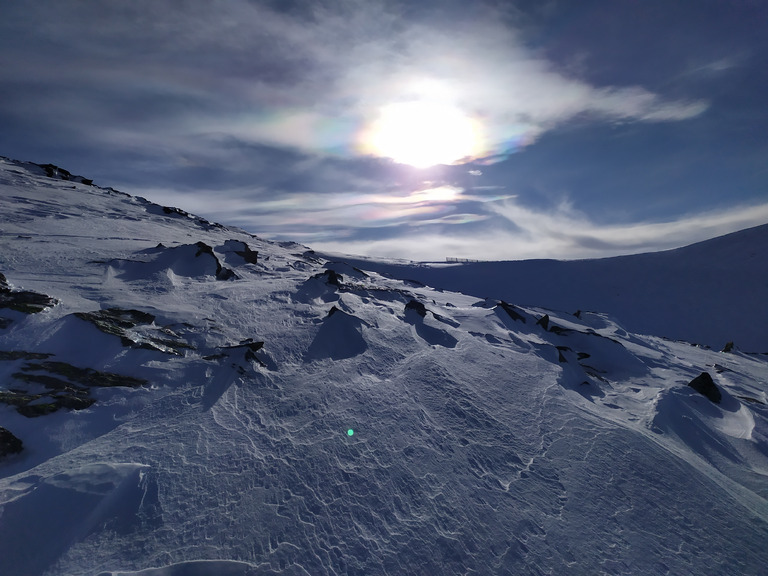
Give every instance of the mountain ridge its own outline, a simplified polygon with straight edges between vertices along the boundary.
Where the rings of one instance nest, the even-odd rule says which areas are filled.
[[[702,344],[719,349],[731,340],[747,352],[768,353],[768,326],[759,319],[768,317],[768,273],[761,263],[768,260],[768,223],[675,249],[640,254],[588,260],[535,260],[441,264],[405,264],[337,256],[352,264],[371,269],[398,279],[412,279],[437,288],[568,311],[591,310],[612,314],[632,331]],[[645,301],[653,302],[653,307],[644,306]],[[337,255],[320,253],[331,259]]]

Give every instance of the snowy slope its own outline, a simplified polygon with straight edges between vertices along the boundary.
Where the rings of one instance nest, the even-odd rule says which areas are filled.
[[[0,160],[0,400],[0,426],[23,442],[23,451],[0,458],[0,573],[7,576],[45,574],[239,575],[360,574],[763,574],[768,558],[768,356],[738,351],[727,353],[628,331],[601,312],[567,313],[440,290],[324,259],[298,244],[277,244],[70,177],[65,181],[33,165]],[[686,384],[705,371],[722,397],[716,404]]]
[[[593,310],[608,313],[620,320],[626,329],[636,332],[689,341],[720,349],[731,340],[744,351],[768,353],[768,236],[768,224],[681,248],[660,252],[601,259],[563,261],[553,260],[536,260],[442,264],[416,264],[351,260],[355,265],[369,268],[394,278],[411,279],[448,290],[568,311]]]

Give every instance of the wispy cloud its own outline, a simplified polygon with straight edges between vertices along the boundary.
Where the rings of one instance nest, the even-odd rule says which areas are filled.
[[[384,257],[395,256],[416,261],[443,261],[447,256],[486,260],[508,260],[534,258],[577,259],[629,254],[669,249],[686,245],[745,228],[763,224],[768,220],[768,204],[737,207],[730,210],[694,214],[669,222],[646,222],[623,225],[607,225],[594,222],[568,205],[561,206],[559,210],[542,212],[523,207],[513,201],[492,204],[494,211],[503,217],[507,225],[494,225],[468,231],[455,230],[447,235],[439,228],[424,227],[411,230],[399,230],[396,236],[381,239],[347,238],[342,242],[320,237],[314,239],[313,247],[327,252],[362,254]]]
[[[38,101],[8,99],[5,105],[37,110],[51,122],[66,124],[69,129],[92,130],[91,137],[127,147],[139,139],[158,148],[180,146],[191,138],[214,134],[231,136],[246,142],[292,147],[311,152],[352,154],[364,147],[360,138],[385,104],[423,97],[449,102],[480,121],[484,129],[484,155],[504,153],[530,143],[547,130],[581,114],[611,121],[675,121],[694,117],[706,110],[706,102],[671,100],[638,86],[598,86],[561,74],[525,44],[520,33],[503,21],[498,12],[486,7],[471,22],[453,26],[435,26],[405,17],[393,2],[313,4],[288,14],[264,4],[242,0],[218,3],[188,0],[179,7],[144,0],[125,4],[55,1],[17,8],[8,16],[7,30],[17,21],[36,22],[32,35],[7,39],[5,48],[36,48],[3,59],[3,80],[15,84],[33,82],[39,86]]]
[[[700,115],[708,108],[705,101],[669,99],[638,86],[594,86],[578,78],[566,77],[525,45],[520,34],[493,14],[457,29],[435,27],[404,21],[383,9],[359,14],[352,22],[370,35],[352,34],[353,44],[347,35],[327,37],[326,33],[334,28],[339,15],[324,13],[307,32],[303,39],[307,46],[322,44],[321,57],[315,65],[326,70],[329,80],[320,91],[311,88],[312,107],[273,105],[262,108],[260,113],[238,117],[225,124],[227,131],[246,141],[261,141],[315,151],[351,152],[365,148],[365,128],[375,120],[383,107],[393,103],[421,99],[453,105],[480,122],[484,144],[483,155],[501,155],[532,143],[543,133],[577,116],[592,116],[599,121],[648,122],[681,121]],[[378,26],[374,23],[382,17],[388,25]]]
[[[432,261],[452,257],[492,260],[539,258],[569,259],[592,258],[670,249],[768,222],[768,203],[742,204],[731,208],[685,213],[672,220],[612,223],[596,220],[567,201],[548,207],[532,207],[513,195],[494,188],[467,189],[454,185],[425,183],[419,187],[365,192],[310,192],[254,193],[252,186],[223,193],[211,189],[207,194],[190,197],[187,193],[166,189],[148,190],[156,201],[180,206],[210,219],[239,226],[270,239],[302,241],[313,248],[325,251]],[[361,181],[360,188],[372,188],[375,184]]]
[[[689,151],[691,139],[669,139],[669,128],[679,122],[680,133],[708,134],[721,116],[706,113],[708,102],[677,86],[674,96],[632,81],[633,67],[622,61],[625,81],[598,83],[583,70],[553,65],[497,2],[451,3],[451,9],[398,1],[284,2],[182,0],[173,4],[151,1],[85,3],[78,0],[42,0],[32,3],[6,3],[0,23],[0,122],[20,127],[0,135],[3,142],[36,139],[58,154],[39,160],[62,163],[60,155],[97,164],[81,171],[103,183],[274,238],[300,240],[320,248],[423,259],[465,258],[586,257],[672,247],[768,220],[764,204],[707,214],[680,213],[689,203],[658,202],[683,180],[694,190],[704,177],[724,186],[759,163],[761,149],[750,144],[720,171],[701,171],[699,155]],[[418,171],[406,166],[366,157],[365,132],[384,106],[421,98],[460,109],[481,125],[484,162]],[[582,126],[638,124],[633,133],[647,131],[611,159],[622,166],[604,166],[604,157],[633,134],[587,143],[592,155],[571,152],[583,142],[559,129],[575,119]],[[653,187],[658,210],[648,212],[655,222],[632,223],[628,199],[644,187]],[[689,76],[724,74],[742,62],[725,54],[695,62]],[[742,186],[741,205],[761,182],[747,176]],[[625,225],[604,225],[607,212],[627,216]],[[590,217],[568,204],[550,205],[568,194]],[[465,17],[440,18],[442,10],[464,10]],[[661,222],[658,212],[675,210],[675,222]],[[644,160],[662,147],[649,169],[646,177]]]
[[[469,193],[462,188],[444,184],[431,186],[425,183],[418,188],[365,193],[355,192],[333,192],[313,193],[284,192],[270,195],[254,193],[253,187],[228,191],[224,197],[212,190],[191,199],[187,193],[166,189],[151,189],[147,191],[156,201],[171,205],[184,205],[186,209],[204,215],[208,218],[262,231],[279,230],[278,237],[283,238],[311,233],[314,239],[334,237],[342,227],[350,230],[353,235],[368,229],[438,224],[457,225],[480,221],[490,217],[476,209],[472,212],[462,212],[460,208],[469,204],[476,206],[512,198],[511,196],[488,196]]]

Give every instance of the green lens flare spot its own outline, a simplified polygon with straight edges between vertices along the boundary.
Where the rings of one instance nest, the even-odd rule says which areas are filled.
[[[354,432],[354,430],[352,429],[348,429],[347,431],[347,435],[349,436],[353,436]]]

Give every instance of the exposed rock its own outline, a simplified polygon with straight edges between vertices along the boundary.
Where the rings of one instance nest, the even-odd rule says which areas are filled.
[[[26,360],[44,360],[52,356],[52,354],[42,353],[37,353],[22,351],[4,351],[0,350],[0,361],[11,361],[23,359]]]
[[[244,242],[242,242],[244,249],[240,251],[235,251],[235,255],[236,254],[244,259],[246,263],[253,264],[258,264],[258,251],[251,250],[251,248]]]
[[[39,167],[43,169],[48,177],[68,181],[78,182],[87,185],[93,185],[93,180],[72,174],[68,171],[53,164],[35,164]]]
[[[61,376],[77,384],[88,387],[139,387],[147,384],[147,381],[143,379],[106,372],[101,372],[91,368],[80,368],[64,362],[56,361],[46,361],[39,363],[27,363],[21,370],[28,373],[38,371],[47,372]]]
[[[581,318],[582,311],[580,310],[578,310],[572,315],[579,319]]]
[[[264,345],[264,341],[255,341],[252,339],[246,339],[239,344],[221,347],[222,350],[230,350],[245,349],[245,360],[252,360],[264,364],[260,359],[256,357],[255,353],[262,349]],[[206,358],[212,359],[216,359],[214,355]]]
[[[688,385],[701,394],[705,396],[714,403],[718,404],[721,402],[722,396],[721,392],[714,382],[711,376],[708,372],[703,372],[691,381]]]
[[[168,215],[185,217],[186,218],[190,218],[191,216],[189,213],[183,210],[176,207],[163,206],[162,209],[163,213]]]
[[[54,402],[37,402],[38,398],[27,403],[19,405],[16,407],[18,413],[28,418],[32,418],[46,415],[57,411],[60,407]]]
[[[326,284],[334,286],[338,288],[342,288],[343,276],[333,270],[327,269],[324,272],[316,274],[310,278],[313,279],[318,279],[324,281]]]
[[[161,328],[153,325],[156,316],[149,313],[133,309],[109,308],[98,311],[75,313],[74,316],[91,323],[102,332],[119,337],[123,346],[137,348],[153,350],[169,354],[183,355],[183,350],[193,348],[168,328]]]
[[[236,278],[235,274],[229,269],[224,267],[211,246],[201,241],[193,244],[183,244],[169,248],[159,243],[156,247],[145,249],[135,253],[143,258],[138,260],[118,259],[108,261],[111,266],[120,271],[119,277],[128,280],[139,280],[153,274],[167,274],[170,270],[174,275],[202,279],[212,275],[221,280]],[[144,260],[143,256],[150,256]]]
[[[513,320],[517,321],[521,321],[526,324],[526,318],[521,314],[517,310],[514,306],[509,304],[502,300],[498,303],[502,308]]]
[[[147,380],[106,372],[102,372],[89,368],[80,368],[64,362],[51,361],[25,362],[19,371],[12,374],[13,379],[18,383],[17,387],[0,391],[0,403],[14,406],[19,413],[27,417],[37,417],[52,413],[62,408],[77,410],[88,408],[97,401],[90,395],[91,387],[112,387],[116,386],[137,387],[147,384]],[[50,356],[46,354],[19,352],[0,352],[0,360],[13,361],[21,359],[28,360],[42,360]]]
[[[733,341],[728,341],[725,345],[721,352],[727,353],[731,353],[734,349],[735,348],[734,343]]]
[[[150,324],[154,322],[155,316],[149,313],[133,309],[111,308],[91,312],[77,313],[73,314],[79,318],[92,323],[101,331],[124,338],[126,330],[144,324]],[[130,345],[130,341],[124,345]]]
[[[226,267],[221,267],[221,269],[217,272],[216,276],[217,280],[223,280],[238,279],[238,277],[234,271]]]
[[[405,306],[405,311],[414,310],[417,314],[423,318],[426,317],[427,310],[424,304],[416,300],[411,299]]]
[[[152,203],[142,198],[138,198],[146,203],[145,209],[152,214],[188,220],[200,227],[207,230],[214,229],[224,229],[225,227],[220,224],[211,222],[201,217],[196,216],[176,207],[162,206]],[[112,190],[107,188],[102,190]],[[113,191],[121,194],[118,191]]]
[[[295,295],[295,299],[300,302],[309,302],[319,298],[326,302],[336,301],[338,298],[337,292],[343,289],[342,276],[331,270],[325,270],[324,272],[315,274],[310,277],[300,285],[298,290]]]
[[[0,274],[0,308],[6,308],[29,314],[41,312],[46,308],[53,306],[57,303],[57,300],[46,295],[30,291],[16,291],[11,289],[4,275]]]
[[[197,257],[204,253],[211,255],[215,259],[217,259],[213,251],[212,247],[201,241],[198,241],[195,245],[199,248],[196,256]]]
[[[222,280],[237,279],[237,275],[230,269],[222,266],[218,258],[215,254],[212,247],[201,241],[196,243],[198,250],[195,256],[198,257],[203,254],[208,254],[214,259],[216,266],[216,276],[217,280]]]
[[[566,334],[573,331],[571,329],[565,328],[553,324],[549,326],[549,331],[559,335]]]
[[[326,262],[324,266],[326,269],[331,270],[340,275],[344,275],[348,278],[353,278],[357,280],[364,280],[370,276],[364,271],[345,262],[334,261],[332,262]]]
[[[549,314],[546,314],[536,322],[536,325],[542,326],[543,330],[548,330],[549,328],[549,323],[550,319],[548,315]]]
[[[240,342],[239,344],[226,346],[222,346],[221,348],[227,350],[234,349],[247,348],[253,352],[255,352],[259,350],[263,347],[264,343],[263,341],[255,341],[250,338]]]
[[[8,430],[0,426],[0,459],[11,454],[15,454],[21,452],[23,449],[23,444],[21,440],[14,435]]]
[[[343,276],[332,270],[328,269],[322,274],[327,277],[326,281],[327,283],[335,286],[341,288],[343,280]]]

